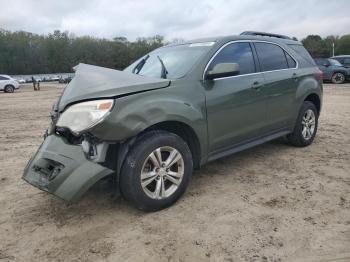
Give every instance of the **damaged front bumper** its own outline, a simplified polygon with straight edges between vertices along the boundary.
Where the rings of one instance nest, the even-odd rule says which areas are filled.
[[[115,172],[114,171],[101,165],[97,162],[87,158],[81,145],[73,145],[66,142],[65,139],[55,134],[52,134],[47,136],[35,155],[31,158],[26,167],[22,178],[30,184],[40,189],[53,194],[65,200],[70,201],[76,200],[94,184],[102,178]]]

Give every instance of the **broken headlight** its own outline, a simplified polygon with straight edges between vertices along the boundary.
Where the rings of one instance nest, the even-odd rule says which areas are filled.
[[[56,125],[59,127],[65,127],[71,130],[74,134],[78,134],[85,130],[86,130],[94,126],[103,120],[108,114],[111,110],[114,104],[114,99],[105,99],[103,100],[97,100],[79,103],[75,104],[71,106],[61,114]]]

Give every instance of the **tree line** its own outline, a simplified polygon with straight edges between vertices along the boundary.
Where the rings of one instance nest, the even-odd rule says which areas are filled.
[[[72,67],[81,62],[110,68],[123,69],[138,58],[151,51],[165,44],[163,37],[158,35],[146,38],[139,38],[135,41],[130,41],[124,37],[116,37],[112,40],[106,39],[101,39],[89,36],[77,37],[67,32],[54,31],[53,33],[46,35],[40,35],[21,31],[13,32],[0,30],[0,74],[36,74],[53,73],[72,72]]]
[[[112,39],[102,39],[89,36],[84,36],[78,37],[68,32],[62,32],[57,30],[47,35],[40,35],[22,31],[13,32],[0,29],[0,73],[5,74],[36,74],[51,73],[72,72],[72,67],[81,62],[110,68],[123,69],[138,58],[151,51],[167,43],[162,36],[157,35],[152,37],[143,38],[139,38],[134,41],[130,41],[124,37],[116,37]],[[323,38],[317,35],[310,35],[301,41],[313,57],[328,57],[332,55],[332,43],[335,43],[335,54],[350,54],[350,35],[338,36],[330,36]],[[181,42],[181,39],[177,39],[176,42]]]
[[[318,35],[310,35],[303,39],[302,42],[304,46],[314,58],[327,58],[333,56],[333,43],[334,45],[334,55],[342,55],[346,54],[350,55],[350,34],[340,36],[328,36],[324,38]]]

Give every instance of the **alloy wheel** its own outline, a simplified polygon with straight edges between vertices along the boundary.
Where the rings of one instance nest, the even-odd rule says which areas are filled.
[[[344,82],[345,80],[345,76],[341,73],[336,73],[332,76],[333,82],[333,83],[340,84]]]
[[[146,195],[153,199],[157,199],[158,200],[166,198],[172,195],[178,188],[183,178],[184,172],[184,161],[182,156],[180,152],[174,148],[167,146],[156,148],[146,159],[142,167],[141,174],[141,185]]]
[[[315,131],[316,123],[316,117],[314,112],[310,109],[308,109],[304,114],[303,118],[302,119],[302,135],[305,140],[307,140],[311,139]]]

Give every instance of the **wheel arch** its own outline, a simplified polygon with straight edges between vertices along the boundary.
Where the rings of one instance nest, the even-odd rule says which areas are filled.
[[[312,94],[307,95],[304,100],[304,101],[308,101],[314,104],[316,107],[318,111],[318,115],[320,113],[321,107],[321,100],[318,94],[314,93],[310,93]]]
[[[7,87],[12,87],[13,89],[14,90],[15,90],[15,86],[14,85],[10,83],[11,84],[7,84],[5,85],[3,90],[6,90]]]
[[[346,72],[341,70],[334,70],[336,71],[332,72],[332,76],[337,73],[340,73],[344,75],[345,76],[346,76]]]
[[[200,167],[201,159],[201,147],[198,136],[194,130],[194,129],[190,127],[190,126],[183,122],[177,121],[164,121],[152,125],[144,130],[143,133],[146,132],[153,130],[161,130],[173,133],[177,135],[183,139],[188,145],[192,154],[193,160],[194,168],[198,168]]]

